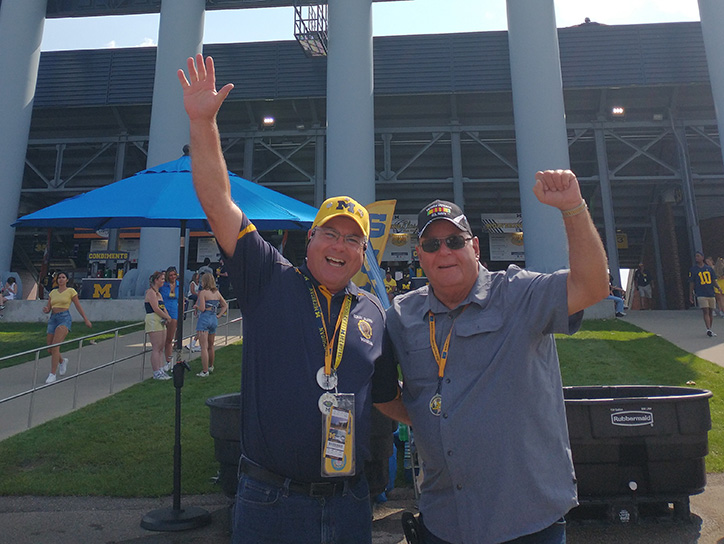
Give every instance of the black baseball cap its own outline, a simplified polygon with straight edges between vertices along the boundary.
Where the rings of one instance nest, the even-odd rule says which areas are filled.
[[[418,215],[418,236],[421,237],[428,226],[436,220],[446,220],[452,223],[462,231],[472,234],[471,228],[467,219],[460,207],[451,202],[442,200],[435,200],[423,208]]]

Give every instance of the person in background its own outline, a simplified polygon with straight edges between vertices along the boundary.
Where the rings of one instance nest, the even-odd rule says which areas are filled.
[[[691,268],[688,275],[690,304],[694,305],[695,301],[697,306],[702,309],[703,317],[705,323],[707,336],[712,337],[718,336],[712,331],[713,314],[716,307],[716,294],[714,286],[716,283],[717,277],[713,268],[706,264],[704,254],[698,250],[695,254],[695,263]]]
[[[387,296],[390,303],[397,293],[397,283],[393,276],[391,268],[387,268],[385,277],[384,282],[385,287]]]
[[[719,316],[724,318],[724,258],[720,257],[716,260],[714,267],[715,272],[717,276],[717,284],[718,290],[715,290],[716,299],[719,311]]]
[[[214,271],[212,267],[211,268],[211,263],[210,258],[206,257],[205,257],[203,261],[202,265],[198,270],[200,277],[207,273],[212,274],[213,276]]]
[[[198,294],[200,287],[199,272],[194,272],[189,283],[189,288],[187,295],[188,306],[192,308],[195,307],[198,298]],[[187,346],[190,352],[198,352],[202,349],[198,344],[198,335],[194,335],[191,339],[188,346]]]
[[[164,371],[168,372],[171,368],[173,353],[173,348],[175,340],[178,322],[179,298],[179,283],[177,279],[178,274],[175,266],[169,266],[165,273],[165,281],[159,290],[164,302],[165,308],[170,318],[166,324],[165,357]]]
[[[648,271],[644,267],[644,263],[639,263],[634,275],[634,283],[639,295],[642,310],[653,310],[652,285],[652,279]]]
[[[86,316],[80,303],[77,291],[73,288],[68,286],[68,277],[66,273],[61,271],[56,276],[58,287],[50,292],[47,303],[43,309],[43,313],[50,313],[47,329],[46,341],[47,345],[62,343],[72,328],[72,319],[69,309],[72,302],[88,328],[93,326]],[[45,383],[52,383],[56,381],[58,374],[62,375],[66,374],[68,359],[61,356],[60,346],[55,346],[48,349],[51,356],[51,370]]]
[[[166,340],[166,324],[172,319],[167,311],[160,290],[164,284],[165,278],[165,273],[161,271],[155,271],[149,278],[149,287],[146,291],[144,299],[145,314],[145,330],[151,343],[151,364],[153,372],[153,378],[157,380],[168,380],[172,378],[164,369],[164,351]]]
[[[217,268],[216,279],[217,287],[222,295],[225,299],[229,297],[229,292],[230,284],[229,275],[226,269],[225,261],[222,256],[219,261],[219,267]]]
[[[625,317],[626,315],[624,312],[625,306],[625,302],[623,297],[625,297],[625,291],[621,288],[618,287],[613,284],[613,279],[609,274],[609,294],[606,299],[614,301],[615,305],[615,313],[616,317]]]
[[[17,296],[17,291],[18,285],[14,276],[10,276],[7,280],[2,290],[2,294],[6,300],[14,300]]]
[[[403,270],[403,276],[399,285],[401,295],[402,294],[406,293],[412,290],[412,286],[409,267]]]
[[[402,400],[391,412],[380,411],[412,425],[424,472],[419,505],[421,543],[492,543],[561,544],[565,542],[565,514],[577,504],[576,482],[570,448],[560,370],[554,333],[573,334],[582,323],[583,309],[603,299],[608,294],[607,265],[604,248],[580,192],[577,177],[569,170],[537,171],[533,191],[540,203],[560,210],[568,243],[570,268],[545,275],[510,265],[509,269],[491,273],[480,264],[480,245],[461,209],[453,203],[435,200],[418,214],[418,257],[430,284],[394,299],[386,323],[404,376]]]
[[[196,328],[200,346],[202,370],[197,376],[202,377],[208,377],[210,372],[214,371],[215,347],[215,337],[218,324],[218,316],[222,315],[228,310],[228,304],[218,289],[212,274],[204,274],[202,278],[202,289],[199,293],[196,305],[199,315]]]

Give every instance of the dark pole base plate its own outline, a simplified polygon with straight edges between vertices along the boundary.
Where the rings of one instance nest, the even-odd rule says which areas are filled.
[[[169,507],[160,509],[154,510],[145,515],[140,524],[142,528],[153,531],[183,531],[202,527],[208,525],[211,521],[211,514],[202,508],[194,507],[189,507],[178,510]]]

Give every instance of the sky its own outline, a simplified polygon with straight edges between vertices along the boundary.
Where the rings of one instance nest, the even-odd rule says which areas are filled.
[[[506,0],[407,0],[396,2],[380,2],[373,4],[373,31],[375,36],[506,30]],[[46,21],[41,49],[45,51],[58,50],[148,46],[156,45],[158,36],[158,14],[68,19],[50,19]],[[554,0],[557,26],[564,27],[580,24],[587,17],[596,22],[612,25],[690,21],[699,21],[698,0]],[[221,43],[293,40],[293,8],[262,8],[224,11],[210,11],[206,13],[204,43]]]

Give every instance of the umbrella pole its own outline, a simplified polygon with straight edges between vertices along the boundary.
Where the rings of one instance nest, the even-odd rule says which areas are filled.
[[[187,362],[181,360],[183,335],[183,307],[184,285],[185,243],[186,220],[181,220],[181,231],[179,281],[180,285],[176,295],[179,299],[180,313],[178,317],[176,352],[176,363],[173,369],[173,378],[175,390],[175,434],[174,449],[173,494],[173,507],[154,510],[145,515],[141,522],[141,527],[148,530],[159,531],[179,531],[202,527],[211,522],[211,516],[208,511],[198,507],[181,508],[181,392],[184,380],[184,372],[191,369]]]

